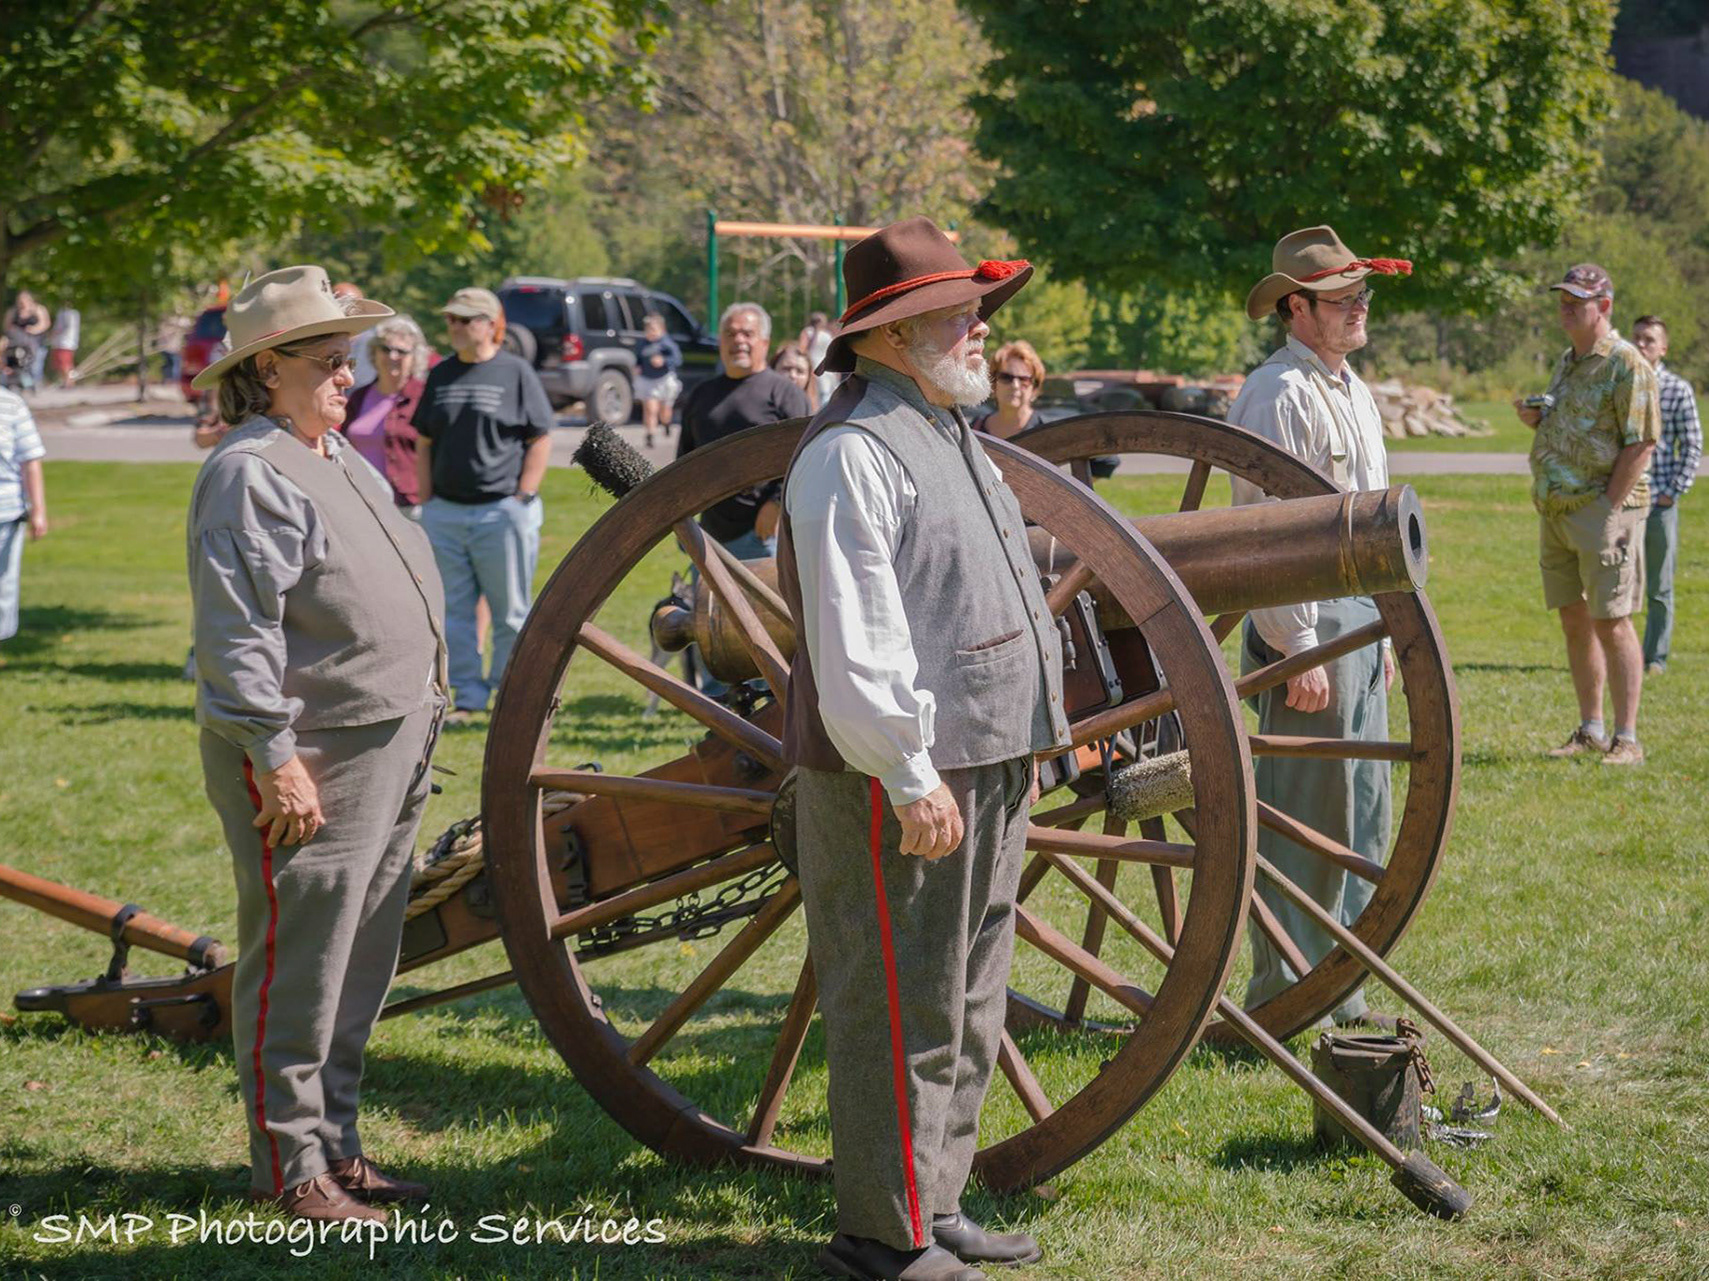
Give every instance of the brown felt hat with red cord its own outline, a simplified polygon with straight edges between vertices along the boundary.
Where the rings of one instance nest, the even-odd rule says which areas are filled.
[[[1374,273],[1411,275],[1412,262],[1401,259],[1357,257],[1326,224],[1293,232],[1280,239],[1273,250],[1272,271],[1251,290],[1245,308],[1250,319],[1259,320],[1271,313],[1281,298],[1296,291],[1326,292],[1344,288]]]
[[[970,267],[949,239],[929,218],[918,217],[890,224],[853,245],[844,257],[843,274],[850,305],[836,323],[833,340],[816,372],[850,372],[856,361],[848,339],[887,323],[980,299],[980,319],[986,319],[1032,277],[1033,268],[1026,260],[986,261]]]

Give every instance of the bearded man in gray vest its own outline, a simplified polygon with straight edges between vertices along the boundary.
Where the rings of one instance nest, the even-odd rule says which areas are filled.
[[[786,704],[785,754],[796,769],[798,867],[826,1034],[838,1231],[819,1259],[833,1276],[975,1281],[979,1262],[1028,1263],[1042,1256],[1030,1235],[988,1233],[959,1209],[1001,1033],[1035,754],[1067,744],[1059,640],[1034,568],[1018,503],[968,426],[961,407],[984,402],[991,388],[982,353],[987,317],[1030,278],[1026,262],[967,264],[935,224],[921,217],[888,226],[849,249],[844,278],[853,299],[817,372],[852,372],[807,428],[786,476],[778,566],[799,638]]]

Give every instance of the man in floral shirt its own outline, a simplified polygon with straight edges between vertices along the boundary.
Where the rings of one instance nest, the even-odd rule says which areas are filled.
[[[1657,378],[1649,364],[1611,325],[1613,286],[1606,272],[1594,264],[1579,264],[1549,289],[1559,292],[1559,322],[1572,343],[1558,361],[1542,408],[1515,401],[1520,418],[1537,432],[1530,453],[1533,502],[1541,516],[1540,561],[1546,607],[1559,611],[1581,718],[1578,729],[1550,755],[1564,757],[1594,750],[1606,765],[1640,764],[1644,756],[1635,731],[1643,674],[1643,654],[1630,619],[1642,600],[1644,523],[1650,503],[1648,467],[1661,431]],[[1612,696],[1615,734],[1609,742],[1601,712],[1605,685]]]

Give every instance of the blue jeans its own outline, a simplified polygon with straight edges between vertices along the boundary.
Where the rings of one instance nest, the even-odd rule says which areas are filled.
[[[1669,507],[1652,506],[1646,523],[1645,546],[1647,614],[1643,640],[1643,653],[1646,666],[1656,664],[1665,669],[1669,656],[1674,619],[1673,584],[1678,546],[1678,503]]]
[[[751,530],[722,544],[739,559],[745,561],[772,558],[776,555],[776,537],[764,538]],[[706,668],[697,646],[691,646],[691,666],[700,689],[711,697],[721,698],[728,692],[729,686],[712,675]],[[691,581],[698,582],[698,570],[691,572]]]
[[[0,523],[0,641],[16,635],[19,621],[19,586],[22,548],[27,535],[28,521],[21,517],[13,521]]]
[[[444,586],[446,601],[446,636],[450,677],[457,710],[483,710],[501,680],[517,635],[529,611],[539,552],[543,502],[538,498],[526,505],[510,497],[487,504],[461,504],[435,496],[422,506],[422,523],[430,541]],[[490,674],[483,674],[475,621],[476,600],[485,596],[492,614],[492,656]]]

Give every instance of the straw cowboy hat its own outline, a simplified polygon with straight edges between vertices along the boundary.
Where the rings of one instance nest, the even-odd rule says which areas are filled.
[[[831,344],[815,372],[850,372],[856,361],[848,339],[889,322],[981,298],[980,317],[986,319],[1031,278],[1033,268],[1026,260],[986,261],[970,267],[943,232],[929,218],[917,217],[888,225],[852,246],[845,255],[843,271],[847,294],[853,301],[836,323]]]
[[[1289,233],[1277,242],[1273,252],[1272,273],[1259,282],[1248,295],[1246,309],[1250,319],[1259,320],[1272,313],[1278,300],[1295,291],[1326,292],[1341,289],[1372,274],[1412,274],[1412,263],[1406,260],[1383,258],[1359,258],[1348,249],[1329,226],[1318,226]]]
[[[334,298],[327,273],[319,266],[303,265],[284,268],[256,277],[232,299],[224,316],[232,350],[197,374],[190,385],[197,390],[206,390],[216,385],[228,370],[255,353],[304,339],[335,334],[352,334],[366,330],[395,313],[383,304],[365,299],[342,301]]]

